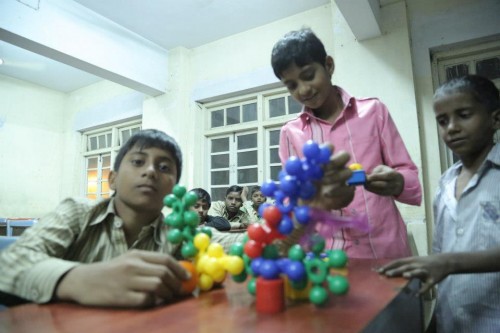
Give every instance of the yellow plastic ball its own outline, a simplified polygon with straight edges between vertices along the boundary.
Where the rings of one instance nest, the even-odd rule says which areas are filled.
[[[243,271],[244,267],[244,263],[243,259],[237,256],[227,256],[225,259],[224,264],[224,268],[232,275],[238,275]]]
[[[205,273],[201,274],[198,281],[198,285],[201,291],[207,291],[209,290],[213,287],[214,283],[213,279],[207,274],[203,274]]]
[[[224,250],[222,246],[218,243],[212,243],[208,246],[207,253],[210,257],[212,257],[219,258],[223,256],[224,256]]]
[[[206,250],[210,243],[210,237],[204,233],[200,233],[195,236],[193,241],[195,246],[198,250],[202,252]]]
[[[353,164],[349,165],[349,169],[351,169],[353,171],[361,170],[363,169],[361,164],[357,163],[351,163]]]
[[[204,268],[203,272],[213,277],[214,276],[216,276],[218,271],[223,270],[223,268],[222,266],[216,258],[211,257],[207,257],[203,267]]]
[[[206,263],[209,258],[208,255],[204,254],[201,254],[197,259],[195,263],[196,265],[196,271],[200,272],[204,272],[206,268]]]

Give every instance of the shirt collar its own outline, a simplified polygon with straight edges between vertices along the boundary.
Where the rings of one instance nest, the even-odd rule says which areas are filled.
[[[479,168],[477,172],[478,174],[482,174],[485,169],[486,167],[487,169],[489,165],[493,164],[499,166],[500,166],[500,143],[496,143],[492,148],[485,159],[482,164]],[[458,160],[460,161],[457,162],[450,168],[453,175],[457,175],[462,167],[463,166],[462,161]]]
[[[143,233],[148,232],[147,229],[152,228],[152,231],[150,231],[153,235],[155,243],[159,245],[163,244],[163,236],[165,233],[166,227],[163,222],[165,218],[161,212],[160,215],[150,224],[142,228],[139,234],[139,239]],[[91,225],[96,225],[104,222],[109,217],[116,219],[120,219],[116,212],[114,204],[114,196],[109,201],[105,210],[98,214],[95,219],[88,224]]]
[[[334,86],[338,91],[343,102],[344,108],[338,118],[341,118],[342,114],[348,112],[357,112],[357,106],[356,99],[343,89],[338,86]],[[315,116],[313,112],[309,107],[303,106],[302,111],[298,116],[304,121],[309,121],[311,117],[316,119],[320,121],[324,121]]]

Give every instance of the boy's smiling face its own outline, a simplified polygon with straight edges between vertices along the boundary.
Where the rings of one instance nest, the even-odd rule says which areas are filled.
[[[319,109],[324,105],[331,92],[331,77],[334,68],[333,64],[333,60],[331,57],[327,57],[325,65],[315,62],[310,63],[302,67],[300,67],[293,63],[285,70],[281,74],[281,82],[285,85],[292,96],[299,102],[309,108],[314,109]]]
[[[499,124],[498,115],[499,111],[490,112],[469,93],[458,92],[436,98],[434,102],[434,110],[439,129],[440,136],[450,149],[463,160],[465,158],[472,158],[483,155],[482,153],[489,151],[493,143],[493,136]]]
[[[167,194],[171,193],[177,178],[177,170],[175,160],[170,152],[154,147],[142,149],[135,145],[131,150],[126,153],[117,172],[112,171],[110,175],[110,187],[116,191],[115,200],[117,208],[126,207],[138,213],[141,212],[154,215],[160,213],[163,206],[163,199]]]

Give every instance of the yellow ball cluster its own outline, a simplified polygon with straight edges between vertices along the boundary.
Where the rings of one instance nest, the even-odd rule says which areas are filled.
[[[197,271],[199,275],[198,286],[203,292],[211,289],[215,283],[221,283],[225,278],[228,271],[232,275],[238,275],[244,270],[244,263],[242,258],[238,256],[225,254],[222,245],[215,243],[210,243],[210,237],[204,233],[199,233],[193,238],[194,245],[198,250],[198,254],[195,258],[196,271]]]

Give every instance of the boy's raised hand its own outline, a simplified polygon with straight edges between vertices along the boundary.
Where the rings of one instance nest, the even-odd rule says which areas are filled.
[[[402,175],[398,172],[390,167],[385,165],[377,165],[373,170],[371,174],[367,175],[367,180],[365,186],[367,190],[376,194],[384,196],[396,196],[400,194],[403,190],[404,186],[404,179]]]
[[[56,297],[61,300],[74,301],[84,305],[130,307],[140,307],[151,306],[161,301],[169,301],[181,291],[181,281],[189,279],[189,273],[170,255],[147,251],[137,250],[132,250],[123,255],[106,262],[83,264],[72,269],[63,277],[56,288]]]
[[[354,187],[347,185],[347,181],[353,173],[346,165],[350,158],[349,154],[344,151],[340,151],[332,156],[329,163],[324,166],[324,175],[319,184],[316,196],[309,204],[311,206],[327,210],[338,209],[345,207],[351,202],[354,196]],[[330,149],[334,149],[331,145]]]

